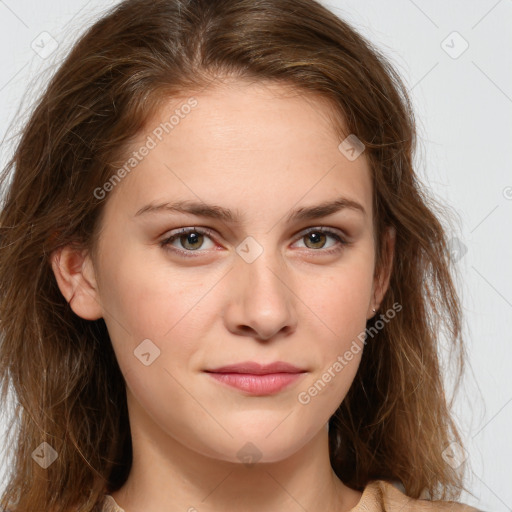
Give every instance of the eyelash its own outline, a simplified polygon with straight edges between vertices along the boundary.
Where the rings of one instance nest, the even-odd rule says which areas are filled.
[[[184,235],[192,233],[196,233],[207,236],[211,238],[213,234],[212,230],[205,228],[200,228],[192,227],[190,228],[182,228],[179,232],[172,235],[161,241],[159,245],[166,250],[176,253],[185,257],[198,257],[198,255],[190,253],[203,252],[205,251],[186,251],[174,248],[170,244],[175,240]],[[311,251],[329,255],[338,253],[346,246],[351,244],[337,232],[324,227],[318,228],[311,228],[300,237],[299,236],[298,240],[312,233],[321,233],[329,235],[338,241],[337,247],[326,250],[318,249],[319,250],[311,249]]]

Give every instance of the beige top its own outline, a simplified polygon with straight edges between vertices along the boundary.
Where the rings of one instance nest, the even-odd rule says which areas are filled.
[[[404,494],[391,483],[383,480],[374,480],[367,485],[364,489],[360,500],[356,506],[352,508],[349,512],[435,512],[441,511],[452,512],[482,512],[477,509],[464,504],[450,501],[433,501],[418,499],[412,499]],[[126,512],[115,501],[111,494],[106,494],[104,500],[101,512]]]

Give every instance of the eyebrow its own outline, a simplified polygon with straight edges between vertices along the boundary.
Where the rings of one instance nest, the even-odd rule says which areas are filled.
[[[235,224],[240,223],[243,218],[242,213],[238,210],[233,211],[223,207],[190,200],[184,200],[172,203],[167,202],[157,204],[151,203],[138,210],[134,216],[135,217],[150,213],[181,213],[190,214],[201,217],[221,220],[227,223]],[[353,200],[344,197],[340,197],[334,200],[322,203],[317,205],[299,208],[290,212],[285,221],[289,223],[295,221],[318,219],[335,213],[342,210],[347,209],[358,211],[366,216],[365,208],[359,203]]]

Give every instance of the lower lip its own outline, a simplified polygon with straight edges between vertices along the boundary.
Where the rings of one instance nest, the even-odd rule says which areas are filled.
[[[254,395],[267,395],[279,392],[299,379],[305,373],[279,373],[260,375],[236,373],[216,373],[208,372],[211,377],[223,383]]]

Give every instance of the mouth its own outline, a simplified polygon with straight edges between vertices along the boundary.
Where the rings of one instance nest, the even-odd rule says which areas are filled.
[[[307,371],[285,362],[278,361],[270,364],[264,365],[254,362],[245,362],[221,367],[210,370],[205,370],[211,377],[222,384],[238,389],[252,395],[263,396],[275,394],[294,383],[307,373]]]
[[[284,373],[262,374],[258,375],[243,373],[229,373],[207,372],[211,377],[221,383],[248,393],[252,395],[257,395],[262,396],[274,394],[279,392],[298,380],[304,373]]]

